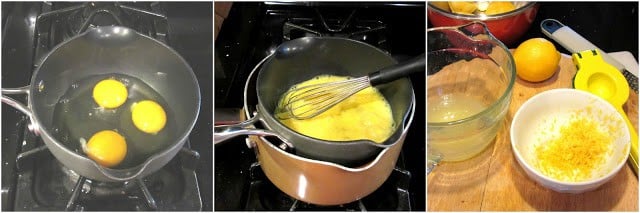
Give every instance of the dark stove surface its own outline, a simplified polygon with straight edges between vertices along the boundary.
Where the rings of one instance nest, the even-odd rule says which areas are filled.
[[[33,2],[2,2],[2,87],[7,88],[29,85],[30,78],[38,60],[60,42],[87,28],[106,25],[123,25],[134,29],[166,43],[179,53],[192,67],[201,89],[201,110],[196,124],[182,150],[162,169],[142,179],[120,183],[103,183],[80,177],[60,164],[50,153],[40,139],[27,130],[28,118],[16,110],[6,105],[2,105],[2,210],[38,211],[43,210],[150,210],[154,207],[159,210],[212,210],[212,146],[211,123],[212,93],[212,62],[212,4],[208,2],[177,3],[159,2],[116,3],[112,2],[86,3],[55,2],[51,3]],[[17,99],[24,102],[24,98],[17,95]]]
[[[202,209],[202,201],[200,197],[200,190],[194,168],[183,165],[197,165],[198,159],[192,155],[181,153],[168,164],[158,171],[138,181],[117,182],[113,183],[101,182],[83,179],[73,171],[66,168],[48,151],[41,139],[30,132],[24,131],[24,140],[29,142],[23,145],[23,149],[37,151],[28,156],[20,156],[16,167],[18,171],[17,186],[15,192],[14,211],[54,211],[65,210],[88,211],[115,211],[138,210],[148,211],[156,209],[163,210],[184,210],[197,211]],[[80,192],[75,201],[69,202],[75,190]]]
[[[384,50],[399,61],[424,53],[426,24],[424,3],[417,2],[407,3],[362,3],[314,2],[242,3],[234,2],[228,17],[224,21],[215,43],[215,102],[216,122],[221,124],[240,117],[233,114],[242,106],[245,81],[251,71],[258,62],[268,55],[282,42],[304,36],[335,36],[344,37],[365,42]],[[215,210],[338,210],[349,211],[372,210],[385,211],[402,210],[425,211],[425,149],[424,110],[417,110],[410,128],[394,172],[379,190],[358,201],[338,206],[318,206],[294,200],[275,187],[263,174],[252,150],[246,147],[244,137],[238,137],[215,146]],[[425,74],[418,73],[410,77],[412,82],[417,100],[416,109],[425,109]]]

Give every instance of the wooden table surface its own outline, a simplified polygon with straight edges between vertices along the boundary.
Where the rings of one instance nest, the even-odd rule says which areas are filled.
[[[427,176],[427,203],[428,211],[575,211],[633,211],[638,212],[638,178],[633,172],[629,165],[625,166],[612,180],[602,185],[596,190],[579,194],[567,194],[559,193],[543,187],[528,177],[515,159],[510,144],[509,127],[513,117],[521,105],[532,96],[543,91],[556,88],[572,88],[571,79],[575,75],[576,69],[570,57],[563,54],[560,64],[560,70],[551,78],[541,83],[530,83],[517,78],[513,90],[512,101],[502,127],[493,143],[481,153],[470,159],[460,162],[442,162]],[[638,95],[631,90],[629,99],[623,108],[636,129],[638,129]]]

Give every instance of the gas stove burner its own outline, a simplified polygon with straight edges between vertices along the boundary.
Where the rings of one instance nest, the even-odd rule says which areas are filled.
[[[386,24],[379,20],[371,19],[366,19],[358,16],[358,10],[354,9],[343,11],[336,11],[334,7],[328,12],[323,12],[318,8],[314,8],[314,17],[293,17],[288,19],[283,26],[283,39],[288,40],[309,36],[318,37],[327,36],[348,38],[368,43],[380,47],[386,46]]]
[[[190,149],[187,142],[183,148],[174,159],[158,171],[144,178],[121,182],[104,182],[88,179],[61,164],[50,152],[43,143],[41,139],[24,129],[25,137],[24,152],[20,153],[15,161],[19,172],[15,203],[16,210],[64,210],[69,211],[98,210],[102,211],[107,210],[201,210],[202,204],[194,165],[198,164],[199,154],[195,151]]]
[[[259,210],[288,211],[306,211],[310,210],[317,211],[390,211],[394,210],[407,211],[411,210],[410,200],[408,191],[411,174],[407,171],[396,167],[386,182],[378,189],[371,194],[364,198],[350,203],[333,206],[321,206],[294,199],[283,192],[270,182],[263,172],[258,162],[254,162],[250,168],[250,182],[249,193],[245,209],[250,211]]]

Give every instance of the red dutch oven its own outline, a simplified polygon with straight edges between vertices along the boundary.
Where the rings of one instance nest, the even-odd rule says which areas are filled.
[[[445,9],[440,8],[430,3],[428,5],[428,20],[434,27],[451,26],[457,26],[476,21],[484,22],[487,26],[492,34],[506,45],[512,45],[526,32],[534,20],[538,10],[539,5],[534,2],[529,2],[514,10],[506,13],[491,15],[469,15],[453,13]]]

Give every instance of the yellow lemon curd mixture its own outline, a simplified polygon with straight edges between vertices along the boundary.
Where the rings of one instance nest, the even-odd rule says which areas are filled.
[[[459,14],[472,15],[476,14],[477,15],[481,14],[488,15],[493,15],[511,12],[517,8],[515,4],[511,2],[503,1],[493,1],[495,2],[487,1],[450,1],[448,2],[441,1],[437,2],[430,2],[437,7],[447,11]]]
[[[395,126],[390,106],[382,94],[373,87],[369,87],[361,91],[344,100],[328,110],[314,117],[300,120],[292,118],[286,119],[277,119],[284,125],[301,134],[318,139],[333,141],[347,141],[367,139],[379,143],[384,142],[393,132]],[[293,86],[292,88],[301,87],[316,84],[347,80],[348,77],[329,75],[321,75]],[[280,98],[280,107],[282,103],[284,97]]]

